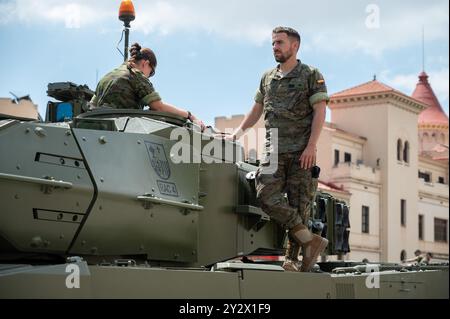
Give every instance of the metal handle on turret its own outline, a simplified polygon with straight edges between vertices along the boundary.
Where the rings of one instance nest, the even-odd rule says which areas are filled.
[[[142,196],[137,196],[137,199],[141,201],[153,203],[158,204],[163,204],[180,207],[180,208],[184,208],[192,210],[203,210],[204,208],[203,206],[189,203],[179,202],[162,198],[154,196],[155,195],[140,195]]]
[[[34,183],[37,184],[64,188],[69,189],[73,187],[73,184],[69,182],[53,180],[51,179],[37,178],[33,177],[10,174],[8,174],[0,173],[0,179],[4,179],[22,182]]]

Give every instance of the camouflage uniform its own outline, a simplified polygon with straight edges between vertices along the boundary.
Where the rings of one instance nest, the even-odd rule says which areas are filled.
[[[139,70],[130,66],[127,61],[120,66],[107,74],[101,79],[97,86],[95,94],[91,100],[91,104],[95,106],[107,106],[122,109],[143,109],[143,107],[155,101],[161,100],[160,96],[155,90],[152,84],[146,76]]]
[[[257,171],[256,182],[257,196],[264,211],[288,230],[300,223],[306,223],[309,217],[310,208],[317,189],[317,178],[312,178],[311,170],[300,169],[299,158],[307,145],[310,137],[313,117],[313,105],[318,102],[329,100],[326,87],[321,73],[316,69],[303,64],[299,61],[298,65],[289,73],[284,76],[278,66],[264,74],[254,100],[264,106],[264,116],[266,131],[266,153]],[[273,166],[276,163],[270,163],[270,152],[278,152],[278,164],[275,173],[267,173],[269,165]],[[271,136],[272,129],[278,129],[278,146]],[[283,194],[287,192],[287,200]]]
[[[301,155],[302,151],[283,153],[278,155],[278,164],[275,173],[271,174],[264,173],[268,166],[268,161],[261,164],[257,171],[256,184],[257,196],[260,202],[262,209],[272,218],[282,224],[285,228],[290,229],[300,223],[306,223],[308,219],[311,206],[317,187],[317,179],[311,177],[311,170],[301,169],[299,159]],[[288,194],[286,200],[284,193]]]

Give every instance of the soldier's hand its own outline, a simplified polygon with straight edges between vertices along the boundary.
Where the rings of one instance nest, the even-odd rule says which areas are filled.
[[[232,141],[236,140],[235,139],[232,134],[228,134],[221,132],[219,133],[217,133],[213,135],[214,137],[218,139],[222,139]]]
[[[300,167],[303,169],[308,169],[315,165],[316,159],[316,147],[308,145],[305,149],[301,155],[299,160],[300,164]]]
[[[235,140],[236,142],[236,135],[234,134],[225,134],[223,138],[226,140],[234,142]]]

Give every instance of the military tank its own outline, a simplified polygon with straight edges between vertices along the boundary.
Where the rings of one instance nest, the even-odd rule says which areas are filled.
[[[349,206],[329,194],[317,191],[309,223],[311,230],[330,240],[326,253],[310,273],[285,272],[281,266],[287,234],[261,210],[256,200],[254,179],[257,166],[243,160],[243,149],[239,144],[217,137],[219,133],[208,127],[203,133],[191,122],[175,115],[147,110],[123,110],[104,108],[89,110],[88,102],[94,93],[87,87],[68,82],[49,83],[47,94],[59,101],[48,103],[45,122],[7,117],[0,120],[0,298],[212,298],[235,299],[244,298],[448,298],[448,265],[408,265],[343,261],[342,256],[349,252]],[[326,261],[329,255],[338,255],[338,261]]]

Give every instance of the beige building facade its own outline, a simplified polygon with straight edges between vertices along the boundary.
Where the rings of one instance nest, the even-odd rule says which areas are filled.
[[[13,100],[9,98],[0,98],[0,119],[4,117],[5,118],[9,118],[13,117],[18,119],[22,119],[31,120],[29,119],[39,120],[40,118],[38,111],[37,105],[33,103],[29,97],[21,98],[17,100]]]
[[[261,158],[264,149],[265,135],[265,127],[262,115],[255,125],[247,131],[244,135],[240,137],[239,142],[244,148],[245,156],[247,158],[253,158],[257,159]],[[238,127],[243,120],[245,116],[241,114],[242,115],[234,115],[229,118],[223,116],[215,118],[215,126],[219,131],[230,134]]]
[[[415,92],[411,97],[376,80],[333,94],[329,106],[331,113],[331,123],[325,124],[318,143],[318,165],[322,168],[319,187],[350,204],[350,253],[343,258],[358,261],[366,258],[372,261],[398,262],[413,257],[416,249],[432,253],[435,259],[448,259],[448,218],[448,119],[428,83],[426,73],[421,73]],[[216,117],[216,127],[221,130],[236,128],[245,116],[241,115],[230,118]],[[264,133],[251,145],[256,145],[251,153],[263,154]],[[248,143],[244,136],[241,140],[248,154]],[[264,128],[261,118],[255,127]]]

